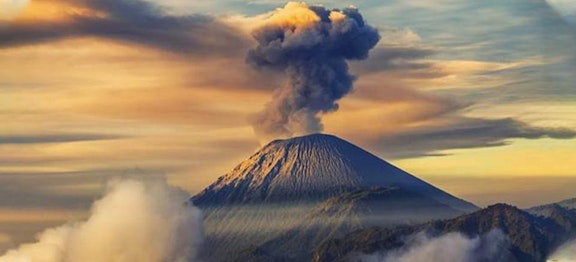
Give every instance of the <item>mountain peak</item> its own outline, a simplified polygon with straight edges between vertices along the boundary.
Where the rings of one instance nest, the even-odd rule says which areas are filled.
[[[286,139],[277,139],[272,141],[262,148],[263,151],[269,148],[300,146],[326,147],[338,147],[347,145],[350,146],[354,146],[349,142],[336,136],[328,134],[314,133],[316,134],[312,134],[303,136],[299,136]]]
[[[532,219],[529,213],[511,205],[499,203],[487,207],[487,208],[454,219],[450,225],[459,228],[459,231],[463,232],[467,232],[467,230],[473,230],[472,232],[478,231],[478,228],[472,227],[468,224],[471,221],[479,222],[477,226],[481,228],[480,231],[487,232],[494,228],[499,228],[507,232],[507,228],[521,226],[521,225],[526,226],[530,225]]]
[[[459,210],[466,211],[476,210],[475,206],[452,196],[413,176],[368,152],[336,136],[324,134],[313,134],[289,139],[272,141],[246,160],[241,163],[229,173],[221,177],[217,181],[193,198],[194,203],[200,206],[230,204],[239,204],[271,202],[292,202],[311,201],[316,202],[345,193],[376,187],[396,187],[423,195]]]
[[[485,209],[480,212],[482,212],[486,213],[503,214],[522,213],[524,213],[524,211],[512,205],[504,203],[498,203],[489,206]]]
[[[336,136],[329,134],[317,133],[313,133],[315,134],[312,134],[301,136],[294,137],[286,139],[278,139],[274,140],[267,145],[270,145],[282,143],[297,143],[316,142],[320,142],[320,143],[329,141],[336,142],[346,142],[346,141]]]

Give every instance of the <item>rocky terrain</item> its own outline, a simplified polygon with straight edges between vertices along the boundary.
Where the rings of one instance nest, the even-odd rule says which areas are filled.
[[[314,251],[313,262],[329,261],[350,261],[362,254],[381,253],[403,247],[406,243],[408,236],[424,232],[429,235],[440,236],[450,233],[459,232],[471,237],[484,235],[494,230],[500,230],[506,237],[507,243],[502,254],[502,261],[513,262],[544,262],[550,253],[567,240],[576,235],[576,210],[566,208],[556,204],[533,208],[526,211],[504,204],[497,204],[473,213],[451,219],[435,221],[416,226],[402,226],[391,229],[383,228],[374,228],[356,231],[340,238],[327,241]]]

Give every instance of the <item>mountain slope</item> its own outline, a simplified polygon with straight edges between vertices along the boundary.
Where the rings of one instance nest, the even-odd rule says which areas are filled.
[[[557,204],[565,208],[570,209],[576,209],[576,198],[572,198],[574,199],[569,199],[562,201],[558,202]]]
[[[328,197],[338,196],[343,193],[374,187],[398,187],[410,191],[425,195],[454,208],[465,212],[477,210],[474,205],[450,195],[388,163],[350,143],[331,135],[316,134],[284,140],[277,140],[272,142],[243,162],[228,174],[220,178],[214,183],[193,198],[194,204],[201,206],[298,201],[320,201]]]
[[[498,204],[474,213],[447,220],[430,222],[419,226],[406,226],[393,229],[385,229],[375,228],[357,231],[339,239],[327,241],[315,251],[313,262],[330,261],[347,261],[359,254],[368,254],[396,249],[403,246],[408,236],[423,232],[433,235],[438,236],[453,232],[463,233],[471,237],[486,234],[496,229],[501,230],[508,238],[510,244],[505,254],[505,261],[516,262],[544,262],[549,253],[570,237],[575,235],[576,219],[568,219],[559,224],[556,220],[540,216],[536,216],[514,207],[503,204]]]
[[[445,216],[445,218],[454,217],[462,213],[442,203],[417,193],[395,187],[385,188],[376,187],[368,189],[345,193],[340,196],[329,198],[321,203],[311,215],[315,217],[322,217],[347,216],[353,221],[357,221],[364,226],[382,224],[381,218],[387,218],[391,219],[390,223],[400,223],[405,224],[417,221],[421,222],[422,217],[432,217]]]
[[[454,217],[462,213],[434,200],[421,195],[397,188],[371,188],[342,194],[341,196],[329,198],[321,203],[305,217],[306,224],[298,226],[289,230],[285,233],[257,247],[251,247],[234,260],[239,262],[248,261],[310,261],[313,249],[326,241],[343,236],[347,233],[379,225],[393,226],[401,224],[413,224],[425,222],[435,218],[445,218]]]
[[[474,205],[452,196],[361,149],[335,136],[318,134],[271,142],[190,200],[204,211],[207,238],[204,256],[213,261],[228,261],[242,251],[249,249],[262,253],[262,247],[272,247],[284,248],[298,246],[299,256],[310,253],[313,247],[330,238],[376,224],[368,221],[377,221],[379,226],[393,225],[408,221],[410,217],[417,217],[418,222],[424,219],[453,217],[477,209]],[[282,238],[286,244],[276,245]]]
[[[576,220],[576,209],[573,208],[574,204],[574,199],[551,204],[534,207],[526,210],[528,212],[534,215],[549,219],[562,226],[569,231],[576,231],[576,223],[572,222]]]
[[[540,209],[544,209],[555,206],[558,206],[568,210],[576,210],[576,198],[572,198],[574,199],[569,199],[554,203],[550,204],[543,205],[530,208],[528,211],[535,210],[533,211]]]

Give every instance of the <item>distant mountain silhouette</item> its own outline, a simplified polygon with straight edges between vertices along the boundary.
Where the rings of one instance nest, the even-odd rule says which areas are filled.
[[[560,225],[565,229],[569,231],[576,231],[576,228],[573,221],[576,221],[576,208],[574,208],[576,205],[576,199],[572,199],[546,205],[539,206],[528,209],[526,211],[534,215],[547,218],[552,220],[556,223]]]
[[[459,232],[471,237],[486,234],[496,229],[501,230],[507,237],[510,245],[504,255],[505,261],[516,262],[544,262],[549,254],[561,244],[576,234],[576,213],[559,205],[552,205],[528,212],[506,204],[498,204],[476,212],[458,217],[453,219],[431,222],[416,226],[403,226],[392,229],[374,228],[357,231],[340,238],[327,241],[316,250],[313,256],[313,262],[342,261],[347,261],[360,254],[367,254],[400,248],[405,244],[406,237],[421,232],[426,232],[431,235],[440,236],[448,233]]]
[[[576,209],[576,198],[572,198],[574,199],[569,199],[565,200],[550,204],[538,206],[528,209],[529,211],[532,210],[544,209],[548,207],[557,206],[570,210],[571,209]]]

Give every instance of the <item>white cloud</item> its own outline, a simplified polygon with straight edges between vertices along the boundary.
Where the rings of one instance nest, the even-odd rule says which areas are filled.
[[[22,245],[0,257],[0,262],[102,262],[106,261],[123,262],[187,262],[194,258],[202,239],[202,215],[198,209],[185,205],[188,195],[182,191],[168,186],[164,181],[148,181],[122,180],[110,183],[109,190],[103,198],[94,203],[90,217],[84,222],[49,229],[38,235],[36,243]]]
[[[431,238],[423,233],[418,234],[411,239],[407,247],[382,254],[377,254],[362,256],[359,261],[366,262],[420,262],[441,261],[462,262],[495,261],[500,261],[501,251],[506,242],[506,238],[501,231],[495,230],[485,235],[473,238],[469,238],[460,233],[451,233],[435,238]]]
[[[551,255],[548,261],[576,261],[576,240],[573,240],[563,245]]]

